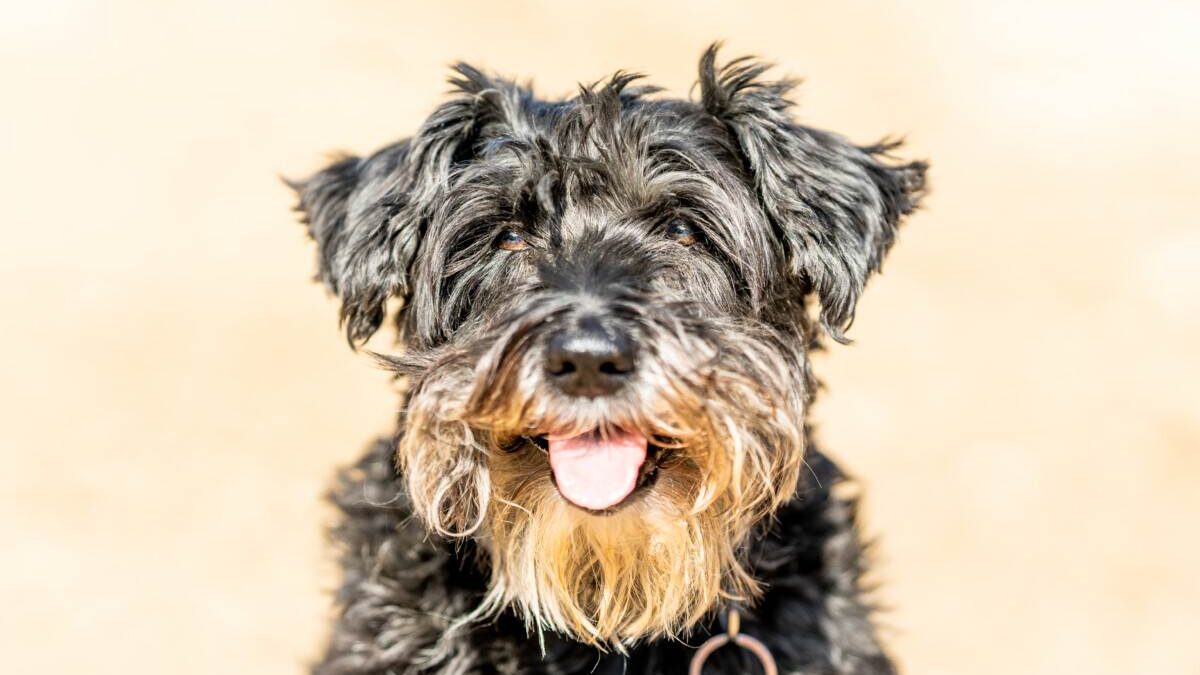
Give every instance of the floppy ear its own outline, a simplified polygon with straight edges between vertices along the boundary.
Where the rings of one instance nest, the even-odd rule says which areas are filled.
[[[736,141],[758,197],[783,247],[788,272],[804,289],[816,292],[820,301],[822,323],[833,338],[845,343],[844,332],[852,323],[857,300],[870,274],[878,269],[893,241],[899,220],[916,207],[924,189],[926,162],[895,164],[886,161],[887,152],[899,146],[898,142],[859,147],[834,134],[797,125],[790,119],[788,93],[797,84],[792,80],[764,81],[760,77],[771,66],[743,57],[717,68],[715,44],[701,58],[699,81],[704,109],[724,123]]]
[[[496,116],[497,106],[503,102],[496,89],[509,83],[495,83],[470,65],[458,64],[451,82],[461,95],[436,108],[414,137],[384,148],[368,158],[343,157],[306,180],[287,183],[297,192],[303,219],[317,244],[318,277],[341,301],[340,318],[352,346],[365,341],[379,328],[385,318],[387,301],[394,296],[407,304],[413,287],[410,273],[429,220],[449,186],[454,165],[471,160],[475,139]]]

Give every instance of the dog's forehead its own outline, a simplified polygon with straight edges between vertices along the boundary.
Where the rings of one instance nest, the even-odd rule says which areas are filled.
[[[733,157],[727,137],[718,126],[685,101],[635,101],[608,115],[592,115],[582,104],[572,103],[557,115],[527,115],[525,124],[511,125],[487,144],[492,157],[503,159],[506,154],[514,166],[529,174],[593,171],[599,173],[611,187],[632,187],[655,183],[655,178],[670,170],[710,170]]]
[[[528,110],[520,123],[495,128],[478,144],[476,158],[461,170],[459,187],[495,201],[500,211],[511,211],[514,219],[532,226],[583,224],[658,217],[658,213],[682,206],[698,207],[704,202],[728,200],[730,192],[744,192],[738,159],[724,130],[686,100],[630,101],[609,115],[597,115],[578,102],[562,102],[551,112],[535,107]]]

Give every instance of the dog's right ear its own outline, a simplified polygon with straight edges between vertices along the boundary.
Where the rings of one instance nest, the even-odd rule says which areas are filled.
[[[428,221],[450,185],[454,166],[471,160],[477,140],[506,116],[513,84],[494,81],[470,65],[457,64],[451,83],[460,94],[437,108],[413,137],[388,146],[365,159],[346,155],[304,181],[286,181],[299,195],[298,208],[318,249],[318,277],[341,301],[340,318],[352,347],[363,342],[376,332],[386,317],[388,299],[398,298],[407,306],[413,287],[410,271],[420,251]]]

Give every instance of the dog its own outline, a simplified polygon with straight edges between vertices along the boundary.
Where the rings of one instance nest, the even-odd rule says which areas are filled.
[[[342,472],[332,497],[343,516],[332,531],[344,570],[336,626],[316,674],[684,673],[704,640],[750,636],[784,673],[893,673],[894,665],[877,638],[865,585],[866,553],[855,526],[856,501],[841,470],[815,447],[805,416],[817,389],[808,356],[829,341],[845,342],[860,294],[924,192],[926,163],[894,160],[895,141],[863,146],[792,121],[789,97],[795,81],[767,78],[769,65],[745,56],[719,66],[715,44],[699,60],[698,96],[666,98],[637,75],[620,72],[565,99],[540,99],[530,88],[463,64],[454,66],[453,94],[411,136],[365,157],[345,156],[293,187],[318,255],[318,278],[340,300],[340,318],[352,347],[358,348],[392,317],[402,349],[376,358],[405,383],[397,436],[376,442],[356,465]],[[756,672],[759,656],[731,645],[707,655],[704,673]]]

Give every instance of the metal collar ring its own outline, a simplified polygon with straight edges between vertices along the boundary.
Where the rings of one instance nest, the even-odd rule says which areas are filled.
[[[737,646],[750,652],[756,656],[763,668],[764,675],[778,675],[778,670],[775,661],[767,647],[759,640],[748,635],[740,633],[740,617],[736,610],[731,610],[727,619],[728,631],[711,637],[698,648],[690,663],[688,671],[689,675],[701,675],[704,664],[712,653],[731,642]]]

